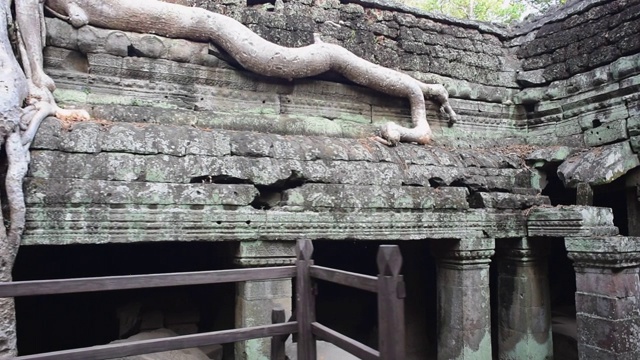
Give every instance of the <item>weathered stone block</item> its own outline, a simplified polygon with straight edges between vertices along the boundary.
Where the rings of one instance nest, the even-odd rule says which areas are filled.
[[[585,345],[587,344],[578,343],[578,352],[580,357],[586,359],[609,360],[635,360],[639,358],[640,352],[629,352],[621,354],[611,351],[593,346]]]
[[[531,210],[528,215],[527,224],[528,224],[529,236],[552,236],[556,237],[577,236],[595,236],[595,234],[599,234],[603,236],[618,234],[618,230],[613,224],[613,215],[611,209],[607,208],[603,208],[582,206],[566,206],[568,207],[552,208],[538,207]]]
[[[146,182],[122,182],[95,180],[68,179],[64,182],[54,179],[26,178],[25,183],[25,200],[27,204],[136,204],[141,205],[145,204],[224,205],[237,205],[241,206],[250,204],[258,194],[258,190],[252,185],[210,184],[212,183],[184,184],[150,183]]]
[[[603,319],[614,320],[629,317],[640,317],[640,300],[636,296],[624,297],[617,297],[613,291],[609,294],[603,295],[585,292],[576,292],[576,311],[579,313],[589,314]]]
[[[427,209],[431,208],[442,209],[448,208],[465,209],[469,206],[466,199],[468,192],[467,188],[441,187],[437,189],[414,187],[361,186],[312,184],[306,184],[301,187],[284,191],[281,205],[286,206],[294,206],[301,207],[306,210],[318,210],[322,211],[333,210],[338,210],[354,211],[360,209],[384,208],[391,209],[416,209],[420,208]]]
[[[534,206],[549,205],[550,201],[548,197],[540,195],[531,196],[529,195],[523,195],[504,193],[492,193],[480,192],[472,195],[472,196],[469,202],[472,208],[484,208],[511,209],[525,209]]]
[[[584,135],[586,145],[592,147],[626,139],[628,138],[627,129],[627,124],[626,119],[622,119],[607,123],[595,128],[586,131]]]
[[[618,299],[634,297],[640,294],[640,288],[639,279],[637,271],[631,271],[627,270],[617,273],[609,269],[591,269],[584,272],[577,272],[576,281],[579,293],[613,297],[617,297]],[[603,262],[606,262],[606,254],[601,254]],[[576,257],[572,253],[571,257]],[[609,266],[615,266],[615,264]]]
[[[579,183],[587,183],[593,185],[600,185],[609,183],[620,177],[630,170],[640,165],[637,155],[632,152],[629,142],[625,142],[609,145],[607,145],[571,156],[559,166],[557,173],[560,178],[567,187],[574,187]]]
[[[606,349],[618,354],[633,353],[640,353],[640,344],[638,341],[639,332],[638,325],[640,322],[640,318],[627,318],[623,320],[607,320],[586,315],[579,315],[577,318],[577,325],[579,329],[579,342],[591,345],[602,349]]]

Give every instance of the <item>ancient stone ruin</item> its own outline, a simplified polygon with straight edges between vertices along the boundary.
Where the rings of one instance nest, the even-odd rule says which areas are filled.
[[[222,45],[156,31],[142,32],[66,18],[54,0],[45,11],[46,45],[43,52],[44,71],[55,83],[55,107],[42,110],[42,123],[22,159],[32,159],[23,184],[26,216],[12,280],[23,280],[207,270],[292,264],[296,239],[313,239],[318,262],[352,271],[375,274],[375,248],[382,243],[399,243],[405,260],[407,359],[551,359],[640,359],[640,160],[640,0],[569,0],[564,7],[509,27],[448,18],[383,0],[172,0],[168,2],[205,9],[235,19],[266,40],[282,46],[296,48],[321,43],[341,46],[363,60],[394,70],[438,92],[421,106],[415,96],[386,92],[339,69],[283,79],[256,73]],[[16,298],[15,325],[12,304],[3,301],[2,349],[10,359],[17,347],[20,355],[103,344],[125,338],[189,333],[270,323],[273,306],[292,307],[291,279],[224,286]],[[367,295],[319,284],[317,316],[365,344],[376,344],[375,303]],[[198,350],[195,358],[268,359],[269,338]],[[410,129],[424,119],[430,132],[428,145],[411,143],[412,137],[389,138],[388,122]],[[45,117],[63,109],[85,109],[92,119],[81,122],[69,116]],[[28,144],[15,135],[4,143]],[[3,262],[3,280],[11,277]]]

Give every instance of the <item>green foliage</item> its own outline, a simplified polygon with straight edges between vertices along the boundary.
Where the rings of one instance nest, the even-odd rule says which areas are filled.
[[[407,4],[421,9],[426,11],[442,13],[450,16],[467,19],[494,22],[508,23],[519,20],[526,14],[544,12],[550,7],[556,5],[562,4],[567,0],[513,0],[509,1],[505,0],[405,0]]]
[[[526,2],[537,11],[540,12],[544,12],[553,6],[565,4],[566,0],[530,0]]]

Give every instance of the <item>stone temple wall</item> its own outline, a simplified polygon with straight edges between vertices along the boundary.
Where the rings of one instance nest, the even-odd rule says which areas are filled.
[[[522,64],[522,72],[519,76],[526,86],[527,75],[531,76],[534,84],[547,84],[554,81],[567,79],[573,76],[611,63],[623,56],[631,55],[640,51],[640,41],[637,36],[640,31],[640,1],[618,0],[614,1],[574,1],[560,11],[552,13],[533,22],[522,24],[514,31],[524,37],[526,42],[519,47],[516,53]]]
[[[293,0],[288,2],[172,0],[183,4],[202,7],[232,16],[269,40],[288,46],[308,45],[317,31],[326,42],[336,42],[368,60],[401,70],[425,81],[444,83],[461,118],[452,128],[433,102],[428,104],[428,119],[436,132],[433,146],[405,144],[390,148],[368,139],[380,123],[392,121],[410,125],[408,102],[358,87],[333,74],[293,81],[269,78],[246,72],[213,45],[86,26],[76,30],[61,20],[48,18],[44,69],[57,82],[56,98],[61,105],[86,108],[94,121],[77,123],[46,118],[32,146],[32,162],[25,184],[27,222],[22,245],[50,245],[195,241],[233,241],[239,245],[235,261],[240,267],[291,264],[293,241],[300,239],[396,241],[466,239],[487,265],[495,245],[505,239],[594,233],[580,224],[600,218],[581,208],[566,215],[542,194],[545,174],[530,170],[530,164],[561,163],[578,148],[605,146],[623,149],[625,169],[586,169],[610,182],[640,163],[632,150],[638,149],[640,65],[637,34],[639,0],[574,1],[558,12],[508,28],[438,16],[384,1]],[[269,321],[267,311],[238,311],[236,325]],[[238,309],[252,296],[251,284],[238,292]],[[452,252],[457,261],[478,260],[463,248]],[[273,306],[272,292],[259,290],[264,310]],[[608,214],[605,223],[605,235],[618,234]],[[608,162],[606,151],[591,164]],[[407,359],[424,359],[425,355],[416,351]],[[527,157],[532,144],[542,149]],[[280,293],[283,302],[290,302],[290,294]],[[487,297],[469,303],[489,304]],[[478,331],[488,332],[486,321]],[[555,145],[568,145],[560,152]]]
[[[331,74],[315,81],[299,80],[291,82],[264,78],[236,70],[239,65],[218,59],[227,59],[213,46],[152,36],[111,31],[87,27],[76,30],[59,20],[50,19],[46,66],[59,84],[58,100],[65,104],[91,105],[94,117],[104,120],[185,123],[211,127],[292,134],[325,135],[343,137],[362,137],[372,134],[380,123],[394,121],[410,126],[408,102],[361,89]],[[453,145],[469,146],[522,143],[522,134],[518,131],[526,116],[521,107],[511,105],[511,99],[519,90],[515,78],[519,63],[514,53],[502,44],[509,34],[506,29],[490,25],[434,16],[400,5],[381,2],[293,1],[276,4],[183,0],[182,4],[200,6],[234,17],[267,39],[285,46],[301,46],[313,42],[313,32],[320,33],[323,41],[338,43],[368,60],[404,71],[424,81],[444,83],[452,95],[454,108],[462,116],[457,126],[447,127],[447,119],[437,111],[435,104],[430,106],[428,118],[438,137]]]
[[[547,201],[528,198],[540,192],[544,184],[511,149],[496,151],[496,145],[566,145],[576,148],[622,142],[618,147],[637,163],[631,150],[637,149],[639,54],[630,54],[561,80],[546,80],[547,69],[524,70],[518,56],[549,47],[559,37],[557,27],[594,28],[602,18],[616,18],[620,28],[634,27],[639,21],[632,1],[575,1],[556,13],[508,28],[432,15],[399,5],[382,2],[293,1],[268,4],[182,0],[183,4],[200,6],[235,17],[264,36],[283,45],[299,46],[311,42],[313,32],[320,32],[325,41],[338,42],[367,59],[404,70],[421,79],[444,82],[462,120],[450,128],[433,103],[427,116],[435,129],[436,146],[387,148],[367,139],[383,121],[409,122],[408,103],[352,85],[333,75],[292,81],[267,78],[244,71],[213,45],[91,27],[74,28],[59,19],[47,18],[48,34],[44,68],[59,85],[54,95],[62,105],[86,107],[97,121],[75,125],[50,119],[43,124],[33,145],[33,160],[27,181],[28,221],[24,244],[143,241],[181,239],[239,240],[260,237],[286,239],[263,209],[282,210],[282,220],[294,227],[325,222],[317,233],[341,239],[363,234],[357,229],[341,228],[344,219],[329,210],[341,209],[401,212],[408,209],[435,210],[433,220],[406,214],[395,215],[406,221],[408,238],[441,237],[444,226],[436,216],[440,209],[517,209]],[[300,203],[305,194],[290,195],[304,183],[306,194],[323,191],[333,195],[321,201]],[[180,212],[177,220],[167,223],[156,216],[163,208]],[[634,38],[615,37],[614,45],[632,51]],[[478,228],[504,221],[481,212]],[[503,235],[521,233],[521,224],[500,226]],[[370,238],[394,238],[396,233],[382,229]],[[413,227],[430,220],[434,226],[424,231]],[[319,211],[317,221],[301,212]],[[357,195],[352,201],[342,197],[346,190]],[[362,215],[362,221],[370,223],[369,215]],[[492,149],[468,151],[470,147]],[[134,221],[126,214],[135,211]]]
[[[575,147],[592,147],[628,140],[637,134],[638,110],[638,93],[640,77],[640,39],[637,35],[640,31],[640,1],[574,1],[560,11],[527,24],[523,24],[514,31],[523,37],[512,39],[511,43],[520,43],[516,53],[522,61],[522,70],[518,75],[518,82],[526,88],[514,98],[514,102],[528,107],[528,143],[539,145],[565,145]]]

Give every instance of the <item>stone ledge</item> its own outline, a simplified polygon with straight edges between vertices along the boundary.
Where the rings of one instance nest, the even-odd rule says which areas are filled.
[[[150,205],[218,205],[248,206],[258,194],[258,190],[253,185],[200,183],[192,184],[177,184],[142,182],[130,182],[76,179],[67,179],[63,181],[59,179],[25,178],[25,199],[27,206],[49,206],[53,204],[78,206],[94,204],[127,204]]]
[[[468,190],[463,187],[440,187],[436,189],[421,187],[408,187],[362,186],[323,184],[305,184],[301,187],[283,191],[281,204],[282,208],[297,207],[304,210],[327,211],[351,211],[370,208],[379,209],[466,209],[470,207],[467,201]]]
[[[553,237],[584,236],[610,236],[618,234],[618,228],[613,225],[613,214],[611,208],[603,208],[584,206],[558,206],[554,207],[533,207],[528,214],[527,221],[528,236]]]
[[[640,266],[640,237],[629,237],[617,236],[599,237],[579,236],[577,237],[566,237],[565,244],[568,252],[568,256],[574,261],[576,266],[583,267],[612,268],[620,268]]]
[[[114,207],[106,205],[81,206],[30,207],[27,213],[27,222],[23,240],[23,245],[57,245],[171,241],[207,241],[272,240],[291,241],[301,239],[351,240],[410,240],[493,237],[501,238],[522,237],[526,234],[524,215],[519,211],[470,210],[456,211],[446,210],[422,212],[362,211],[349,213],[329,212],[289,212],[274,210],[257,210],[250,207],[241,207],[234,211],[212,206],[200,206],[196,208],[189,206],[142,206],[126,205]]]

